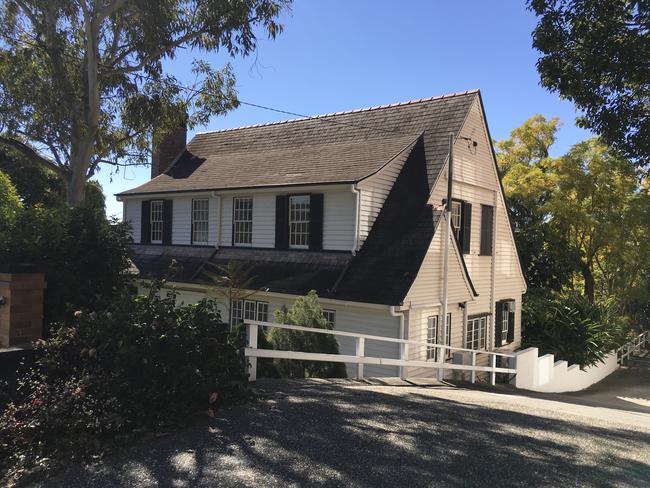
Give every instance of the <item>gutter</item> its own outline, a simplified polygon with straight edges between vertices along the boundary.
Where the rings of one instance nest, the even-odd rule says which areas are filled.
[[[405,315],[404,311],[396,311],[397,307],[395,306],[390,306],[389,310],[392,317],[399,317],[400,321],[399,330],[399,339],[406,339],[405,334]],[[399,375],[401,379],[405,379],[407,371],[406,367],[400,366],[399,369]],[[405,356],[404,352],[408,345],[402,343],[400,346],[400,358]]]
[[[354,241],[352,249],[352,254],[355,255],[358,250],[359,246],[360,217],[360,200],[361,194],[358,188],[357,183],[351,184],[351,191],[355,196],[355,209],[354,232]]]

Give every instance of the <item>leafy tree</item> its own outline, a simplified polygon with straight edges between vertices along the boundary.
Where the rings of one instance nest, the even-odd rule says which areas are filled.
[[[578,124],[599,134],[605,143],[635,161],[639,166],[648,168],[650,161],[650,43],[650,4],[646,1],[614,0],[529,0],[529,6],[540,19],[533,33],[533,46],[543,54],[537,64],[543,86],[574,102],[585,114],[578,119]]]
[[[256,49],[258,30],[273,38],[283,29],[276,19],[290,0],[102,0],[6,0],[0,12],[0,133],[0,141],[55,172],[65,180],[68,204],[83,202],[85,181],[98,171],[100,164],[118,166],[145,163],[153,132],[155,138],[185,122],[190,126],[206,123],[211,116],[221,114],[237,106],[233,74],[229,65],[218,71],[199,58],[194,61],[192,70],[196,78],[194,85],[185,87],[162,67],[165,60],[174,58],[178,50],[196,53],[223,50],[232,55],[246,55]]]
[[[503,175],[502,179],[510,215],[512,219],[516,241],[529,288],[559,291],[571,285],[571,277],[578,269],[578,256],[559,225],[551,226],[547,203],[553,197],[557,176],[551,170],[552,159],[549,155],[549,150],[555,142],[560,123],[559,119],[555,118],[548,120],[540,114],[532,117],[511,132],[509,139],[496,142],[498,162]]]
[[[274,349],[307,352],[338,354],[339,350],[338,344],[334,336],[328,334],[314,333],[273,328],[268,334],[268,338]],[[312,290],[304,297],[299,297],[290,309],[283,308],[275,311],[275,320],[279,323],[326,329],[332,329],[323,315],[316,291]],[[347,377],[344,363],[332,362],[333,363],[294,360],[277,360],[276,364],[280,374],[285,377],[301,378],[310,377]]]
[[[591,139],[575,145],[565,156],[553,161],[553,171],[557,175],[554,196],[546,206],[552,217],[551,224],[561,229],[580,254],[580,271],[583,280],[585,294],[592,302],[597,292],[602,297],[608,297],[637,285],[640,275],[648,261],[648,240],[650,208],[650,198],[647,192],[639,191],[637,175],[632,164],[612,151],[597,139]]]
[[[16,189],[12,181],[7,174],[0,170],[0,222],[9,229],[15,221],[18,213],[22,206]]]

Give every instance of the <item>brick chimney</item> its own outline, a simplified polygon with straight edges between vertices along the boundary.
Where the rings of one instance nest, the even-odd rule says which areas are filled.
[[[159,142],[154,144],[152,151],[151,168],[151,177],[152,179],[166,171],[178,155],[185,149],[187,136],[187,127],[185,123],[165,135],[161,136]]]

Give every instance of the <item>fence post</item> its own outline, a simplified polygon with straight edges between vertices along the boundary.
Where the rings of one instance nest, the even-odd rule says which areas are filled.
[[[365,338],[361,337],[356,337],[356,356],[363,358],[365,354]],[[360,361],[357,365],[357,379],[363,379],[364,375],[364,364]]]
[[[475,369],[472,369],[471,374],[471,383],[474,384],[476,379],[476,373]],[[475,367],[476,365],[476,352],[473,351],[472,354],[472,360],[471,358],[472,367]]]
[[[435,348],[436,352],[436,362],[443,363],[444,363],[445,359],[446,348],[442,347],[439,346]],[[438,381],[444,381],[444,368],[440,367],[437,371]]]
[[[496,374],[495,370],[496,366],[496,355],[492,354],[494,355],[491,355],[491,366],[492,370],[490,374],[490,382],[493,387],[495,384],[495,378]]]
[[[400,359],[404,361],[408,361],[409,348],[409,344],[407,343],[402,343],[401,346],[401,350]],[[407,378],[407,367],[405,366],[400,366],[399,371],[401,380],[402,379],[403,380]]]
[[[246,324],[248,332],[248,347],[252,349],[257,349],[258,345],[258,324]],[[248,357],[248,363],[250,364],[249,375],[248,381],[252,382],[256,381],[257,369],[257,359],[256,355],[255,357]]]

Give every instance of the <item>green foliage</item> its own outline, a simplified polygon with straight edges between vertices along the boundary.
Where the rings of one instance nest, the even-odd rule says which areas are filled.
[[[541,354],[554,354],[556,360],[565,360],[572,364],[579,364],[582,368],[598,363],[611,351],[623,344],[632,330],[629,321],[621,317],[617,307],[612,302],[601,305],[594,304],[581,295],[560,296],[538,295],[533,294],[525,297],[522,313],[522,347],[538,347]]]
[[[268,335],[268,342],[277,350],[338,354],[339,350],[338,343],[333,335],[287,330],[272,328]],[[332,329],[323,315],[316,292],[312,290],[304,297],[299,297],[290,309],[283,308],[275,311],[275,319],[277,323],[289,324],[322,329]],[[275,364],[281,376],[293,378],[318,377],[347,377],[344,363],[332,363],[291,360],[277,360]]]
[[[179,50],[184,55],[219,51],[234,56],[245,56],[255,51],[260,34],[273,38],[283,30],[277,19],[289,0],[161,0],[84,2],[64,0],[36,0],[29,2],[7,0],[0,9],[0,125],[4,130],[0,142],[19,151],[27,157],[56,171],[66,180],[67,203],[78,203],[84,199],[84,182],[97,172],[100,164],[112,166],[146,164],[153,132],[157,137],[186,122],[190,127],[206,123],[211,116],[223,114],[238,105],[235,89],[235,78],[229,65],[217,70],[201,59],[194,59],[192,70],[197,82],[185,87],[180,79],[165,71],[166,61],[174,58]],[[47,157],[34,151],[38,146],[47,150]]]
[[[49,460],[68,463],[75,459],[87,459],[114,446],[123,446],[141,436],[143,431],[157,432],[172,425],[185,423],[202,409],[212,416],[216,407],[226,402],[240,401],[248,396],[243,352],[244,334],[240,328],[233,331],[221,321],[215,302],[204,300],[194,305],[177,306],[175,292],[162,292],[160,283],[154,283],[147,296],[134,296],[125,292],[104,310],[96,312],[77,312],[73,319],[60,327],[50,340],[37,343],[37,367],[24,377],[17,399],[8,405],[0,416],[0,472],[17,475],[20,470],[34,467]]]
[[[650,156],[650,65],[650,9],[649,3],[624,0],[529,0],[529,6],[540,19],[533,33],[533,46],[542,53],[537,65],[543,86],[574,102],[584,115],[578,119],[579,125],[594,131],[609,145],[647,169]]]
[[[130,284],[131,277],[128,273],[129,263],[128,259],[130,238],[128,225],[107,219],[102,209],[87,207],[71,207],[63,206],[56,208],[25,208],[19,212],[14,225],[0,230],[0,268],[21,268],[44,272],[47,284],[45,292],[44,313],[45,324],[69,319],[74,311],[80,308],[103,309]]]
[[[22,205],[15,187],[7,174],[0,170],[0,223],[8,228],[12,227],[16,220]]]

